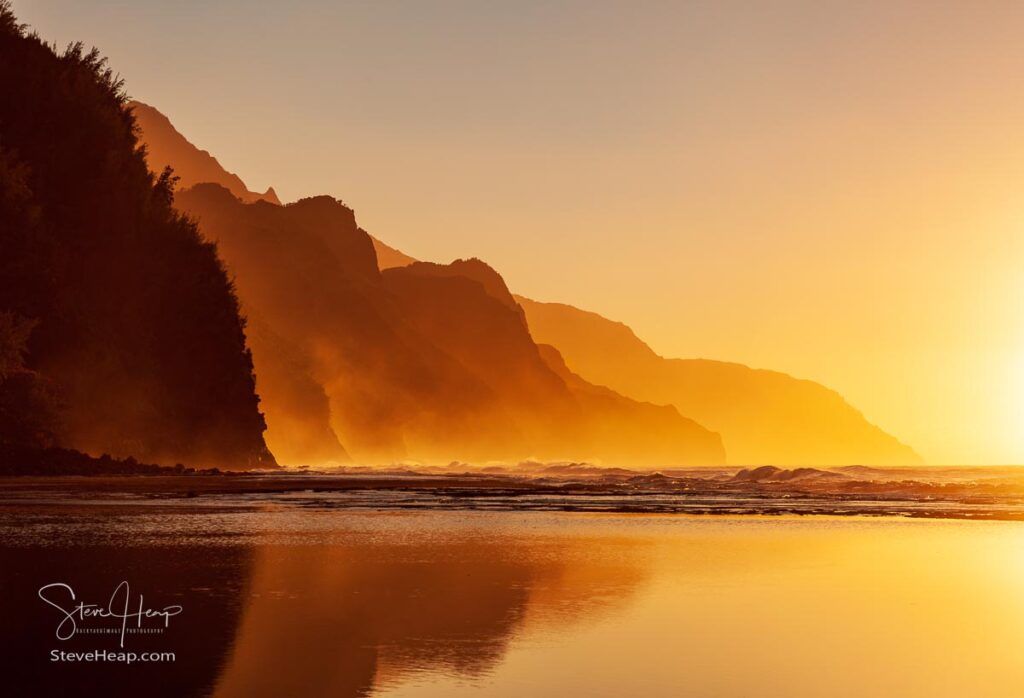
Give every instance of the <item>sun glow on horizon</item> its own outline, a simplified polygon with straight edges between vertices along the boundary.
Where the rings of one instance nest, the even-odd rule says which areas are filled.
[[[1024,69],[1024,6],[1011,4],[827,3],[666,3],[634,8],[604,0],[559,3],[414,5],[397,12],[386,4],[341,5],[312,0],[303,13],[281,4],[252,12],[237,0],[203,4],[89,3],[16,1],[19,17],[59,45],[85,38],[122,70],[131,95],[163,111],[191,140],[260,192],[272,184],[285,201],[325,192],[351,203],[362,228],[411,256],[437,262],[477,256],[497,268],[514,292],[542,301],[566,302],[625,323],[664,356],[728,359],[821,382],[931,463],[1024,463],[1024,334],[1016,330],[1024,314],[1020,276],[1024,255],[1018,204],[1024,181],[1024,98],[1016,86]]]
[[[1024,348],[1017,352],[1012,374],[1010,391],[1011,399],[1011,404],[1007,406],[1010,432],[1016,434],[1019,452],[1024,452]],[[1016,463],[1024,466],[1024,461]]]

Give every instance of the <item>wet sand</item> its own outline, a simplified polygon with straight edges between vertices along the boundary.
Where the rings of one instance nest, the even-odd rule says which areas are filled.
[[[887,517],[695,516],[566,512],[313,508],[262,495],[246,503],[244,494],[124,503],[115,497],[0,507],[0,614],[11,642],[0,661],[10,695],[201,696],[252,698],[530,696],[864,696],[1017,696],[1024,677],[1018,649],[1024,640],[1023,565],[1024,524],[1012,522],[911,520]],[[128,650],[174,652],[173,663],[52,663],[51,651],[115,649],[116,637],[83,635],[62,642],[53,636],[59,615],[36,596],[40,586],[57,581],[73,586],[80,600],[102,602],[122,580],[152,608],[177,603],[183,610],[160,635],[127,636]]]

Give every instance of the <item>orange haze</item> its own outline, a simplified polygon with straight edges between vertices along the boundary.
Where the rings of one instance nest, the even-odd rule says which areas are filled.
[[[567,302],[628,323],[663,356],[716,358],[779,370],[827,384],[930,462],[1024,462],[1024,234],[1024,91],[1024,5],[1013,3],[810,2],[624,4],[619,2],[346,4],[319,2],[254,6],[238,2],[109,4],[21,1],[14,10],[58,44],[88,36],[124,74],[133,95],[172,113],[178,127],[261,190],[272,184],[284,200],[325,192],[352,202],[368,230],[416,258],[443,261],[475,255],[499,269],[511,288],[534,299]]]

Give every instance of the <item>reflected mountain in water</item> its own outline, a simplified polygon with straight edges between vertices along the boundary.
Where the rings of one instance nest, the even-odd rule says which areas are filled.
[[[93,504],[0,512],[0,532],[19,527],[26,535],[5,536],[0,551],[0,611],[12,636],[20,639],[9,664],[7,685],[15,695],[59,695],[62,688],[77,684],[101,687],[105,696],[364,696],[418,673],[459,675],[467,680],[483,679],[502,660],[513,637],[548,627],[578,627],[620,606],[646,578],[638,564],[644,545],[630,545],[630,558],[619,554],[625,544],[612,540],[595,552],[582,540],[530,535],[521,541],[515,532],[451,526],[441,533],[418,529],[420,522],[385,514],[356,520],[332,514],[239,508],[181,507],[165,501],[152,507],[128,505],[118,510]],[[180,603],[184,610],[161,636],[127,636],[125,649],[138,652],[176,652],[174,663],[52,663],[49,651],[119,650],[117,637],[79,635],[66,642],[53,637],[59,613],[36,596],[41,585],[68,582],[82,601],[106,601],[119,581],[129,579],[133,595],[143,594],[148,608]],[[86,545],[40,545],[43,533],[58,528]]]
[[[482,676],[502,659],[509,641],[529,623],[580,621],[627,596],[641,580],[641,573],[618,562],[598,559],[579,566],[580,555],[563,542],[520,544],[504,539],[499,546],[479,538],[431,543],[386,545],[263,547],[256,553],[249,594],[231,653],[214,695],[222,698],[288,695],[367,696],[375,685],[394,682],[411,673],[429,671],[455,674],[470,678]],[[277,669],[269,674],[264,668],[272,665]]]

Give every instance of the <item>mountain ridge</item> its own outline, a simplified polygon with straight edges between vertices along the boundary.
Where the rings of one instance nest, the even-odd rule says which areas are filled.
[[[564,304],[543,304],[511,293],[501,277],[480,260],[457,260],[450,265],[420,262],[361,230],[347,206],[348,226],[367,235],[376,258],[375,270],[365,272],[411,284],[410,274],[469,278],[481,283],[487,293],[519,315],[535,343],[552,347],[553,351],[537,347],[548,367],[557,374],[563,368],[585,384],[606,389],[641,404],[673,405],[682,417],[722,434],[730,464],[776,463],[780,465],[865,464],[920,464],[920,456],[866,420],[837,393],[816,383],[765,369],[754,369],[741,364],[699,359],[666,359],[655,354],[628,326]],[[815,415],[821,408],[846,426],[837,430]],[[570,328],[586,328],[587,347],[573,340]],[[543,308],[558,312],[557,328],[544,320]],[[623,366],[632,368],[629,376],[621,375]],[[333,205],[331,197],[322,197],[325,206]],[[807,425],[803,433],[795,425]]]
[[[315,431],[322,436],[331,433],[354,461],[381,463],[410,459],[430,462],[592,459],[655,465],[667,463],[720,463],[725,459],[719,437],[670,409],[657,410],[620,396],[610,405],[566,384],[547,364],[530,336],[522,313],[498,273],[479,260],[463,260],[447,265],[420,263],[379,272],[370,236],[358,226],[350,209],[331,197],[311,197],[281,207],[262,202],[246,204],[218,184],[202,184],[178,193],[177,203],[217,245],[234,278],[245,309],[258,329],[251,337],[257,384],[268,414],[268,442],[282,461],[297,464],[311,461],[308,447],[282,439],[281,420],[285,402],[304,392],[290,387],[311,378],[327,398],[328,412],[308,401],[299,407],[320,422]],[[265,329],[289,342],[293,356],[285,366],[268,351]],[[275,375],[276,387],[260,378]],[[316,447],[331,447],[329,438]],[[295,366],[309,367],[301,376]]]
[[[543,303],[520,296],[514,297],[523,308],[532,333],[538,341],[559,347],[571,369],[590,380],[637,399],[675,405],[681,412],[723,435],[731,465],[767,464],[793,466],[824,465],[917,465],[923,462],[915,451],[867,420],[837,392],[818,383],[767,369],[757,369],[738,363],[699,359],[670,359],[659,356],[626,325],[567,304]],[[793,433],[793,423],[805,426],[803,433]]]
[[[179,186],[183,189],[205,182],[214,182],[222,185],[240,199],[249,203],[262,200],[277,205],[282,204],[272,186],[262,193],[250,191],[239,176],[225,169],[212,154],[191,144],[174,127],[168,117],[154,107],[137,100],[130,100],[127,105],[132,111],[140,131],[145,134],[147,163],[152,171],[159,173],[173,162],[175,175],[180,178]]]

